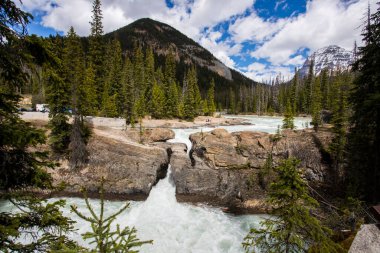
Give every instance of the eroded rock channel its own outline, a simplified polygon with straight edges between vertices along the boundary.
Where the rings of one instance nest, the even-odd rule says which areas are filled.
[[[61,167],[52,173],[56,183],[64,182],[66,186],[65,190],[57,194],[66,195],[77,195],[80,191],[81,187],[85,187],[95,197],[102,177],[106,180],[105,189],[108,198],[139,200],[146,200],[152,188],[158,181],[166,176],[169,164],[171,165],[172,177],[176,187],[176,197],[178,201],[207,203],[207,204],[227,207],[233,212],[266,212],[264,201],[266,194],[266,190],[260,177],[260,172],[269,153],[272,152],[275,165],[282,159],[291,155],[300,158],[304,177],[315,185],[320,185],[329,180],[327,167],[324,163],[320,150],[327,146],[331,138],[329,131],[321,131],[315,134],[312,130],[283,131],[281,139],[274,146],[271,140],[272,135],[267,133],[246,131],[230,133],[223,129],[215,129],[209,132],[200,132],[189,135],[192,146],[189,153],[186,145],[181,143],[169,143],[165,141],[174,137],[173,131],[169,129],[150,129],[142,136],[133,131],[126,131],[116,130],[111,132],[97,129],[89,144],[90,157],[88,166],[77,171],[72,171],[63,163]]]

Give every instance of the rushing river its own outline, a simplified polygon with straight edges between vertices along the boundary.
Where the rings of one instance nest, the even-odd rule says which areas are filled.
[[[263,215],[246,215],[236,216],[225,213],[218,208],[214,208],[201,205],[194,205],[176,202],[175,187],[171,179],[171,173],[169,167],[168,175],[153,187],[147,200],[142,202],[130,201],[130,208],[119,216],[115,222],[123,226],[135,226],[138,232],[138,237],[142,240],[155,240],[152,245],[144,245],[139,252],[160,253],[175,253],[179,252],[186,253],[229,253],[244,252],[241,244],[250,227],[258,227]],[[247,130],[274,133],[278,125],[282,125],[282,118],[274,117],[238,116],[246,119],[254,125],[234,126],[226,126],[222,127],[230,132]],[[77,222],[75,227],[79,230],[70,236],[83,245],[88,246],[78,235],[90,230],[89,224],[70,212],[70,205],[75,204],[82,213],[89,214],[82,198],[65,198],[68,204],[63,210],[64,214]],[[172,142],[182,142],[191,147],[191,143],[188,139],[190,134],[201,130],[205,132],[215,128],[201,128],[196,129],[174,129],[176,136]],[[106,201],[106,213],[111,214],[117,211],[125,202],[119,201]],[[307,118],[295,118],[295,124],[298,129],[303,128],[311,120]],[[0,209],[9,210],[10,204],[0,203]],[[94,207],[98,211],[99,200],[90,200]]]

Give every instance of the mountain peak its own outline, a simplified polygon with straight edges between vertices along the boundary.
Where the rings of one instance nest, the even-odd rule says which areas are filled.
[[[171,51],[175,53],[177,61],[183,62],[186,64],[194,64],[199,67],[206,68],[227,80],[231,81],[235,81],[236,78],[246,83],[252,83],[253,81],[229,68],[207,50],[193,40],[169,25],[149,18],[142,18],[124,27],[105,35],[107,38],[117,38],[120,40],[123,50],[131,50],[136,42],[144,47],[152,47],[153,51],[158,55],[166,55]]]
[[[326,68],[330,70],[337,70],[338,68],[343,69],[348,69],[353,62],[354,57],[352,52],[345,49],[339,46],[335,45],[330,45],[319,49],[312,53],[307,59],[300,70],[300,75],[304,77],[308,73],[311,61],[314,60],[314,73],[317,75],[324,69]]]

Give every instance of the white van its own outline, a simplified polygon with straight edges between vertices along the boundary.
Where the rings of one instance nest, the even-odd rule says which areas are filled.
[[[48,107],[48,104],[36,104],[36,111],[39,112],[48,112],[50,111]]]

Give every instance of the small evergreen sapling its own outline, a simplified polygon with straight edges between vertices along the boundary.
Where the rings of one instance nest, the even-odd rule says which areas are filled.
[[[341,247],[330,239],[331,233],[330,229],[321,225],[318,219],[311,215],[312,210],[318,205],[317,201],[309,196],[306,184],[299,174],[297,168],[299,163],[298,159],[290,158],[283,161],[281,165],[274,170],[278,173],[277,181],[271,184],[269,195],[268,204],[273,207],[271,213],[272,217],[261,222],[261,229],[252,228],[249,233],[244,239],[243,246],[247,252],[255,252],[258,248],[260,252],[269,252],[273,253],[282,252],[288,253],[293,252],[307,252],[309,248],[317,252],[327,253],[342,252]]]
[[[100,189],[100,213],[96,214],[92,206],[89,201],[87,194],[85,190],[82,191],[83,193],[86,205],[91,215],[86,217],[76,206],[72,205],[71,208],[74,213],[84,220],[90,223],[92,230],[91,232],[87,232],[82,235],[84,240],[91,240],[89,244],[95,244],[95,252],[104,253],[114,252],[121,253],[134,253],[138,252],[138,248],[145,244],[150,244],[154,242],[152,240],[146,241],[141,241],[138,239],[136,234],[137,230],[133,227],[131,228],[127,226],[121,229],[117,223],[116,230],[111,230],[111,227],[117,216],[124,212],[129,207],[129,203],[127,203],[115,213],[105,218],[104,209],[104,179],[102,179]]]
[[[290,104],[290,103],[289,99],[287,102],[285,114],[284,113],[285,118],[283,119],[283,123],[282,128],[285,129],[293,129],[295,128],[294,123],[294,119],[292,111],[293,111]]]

